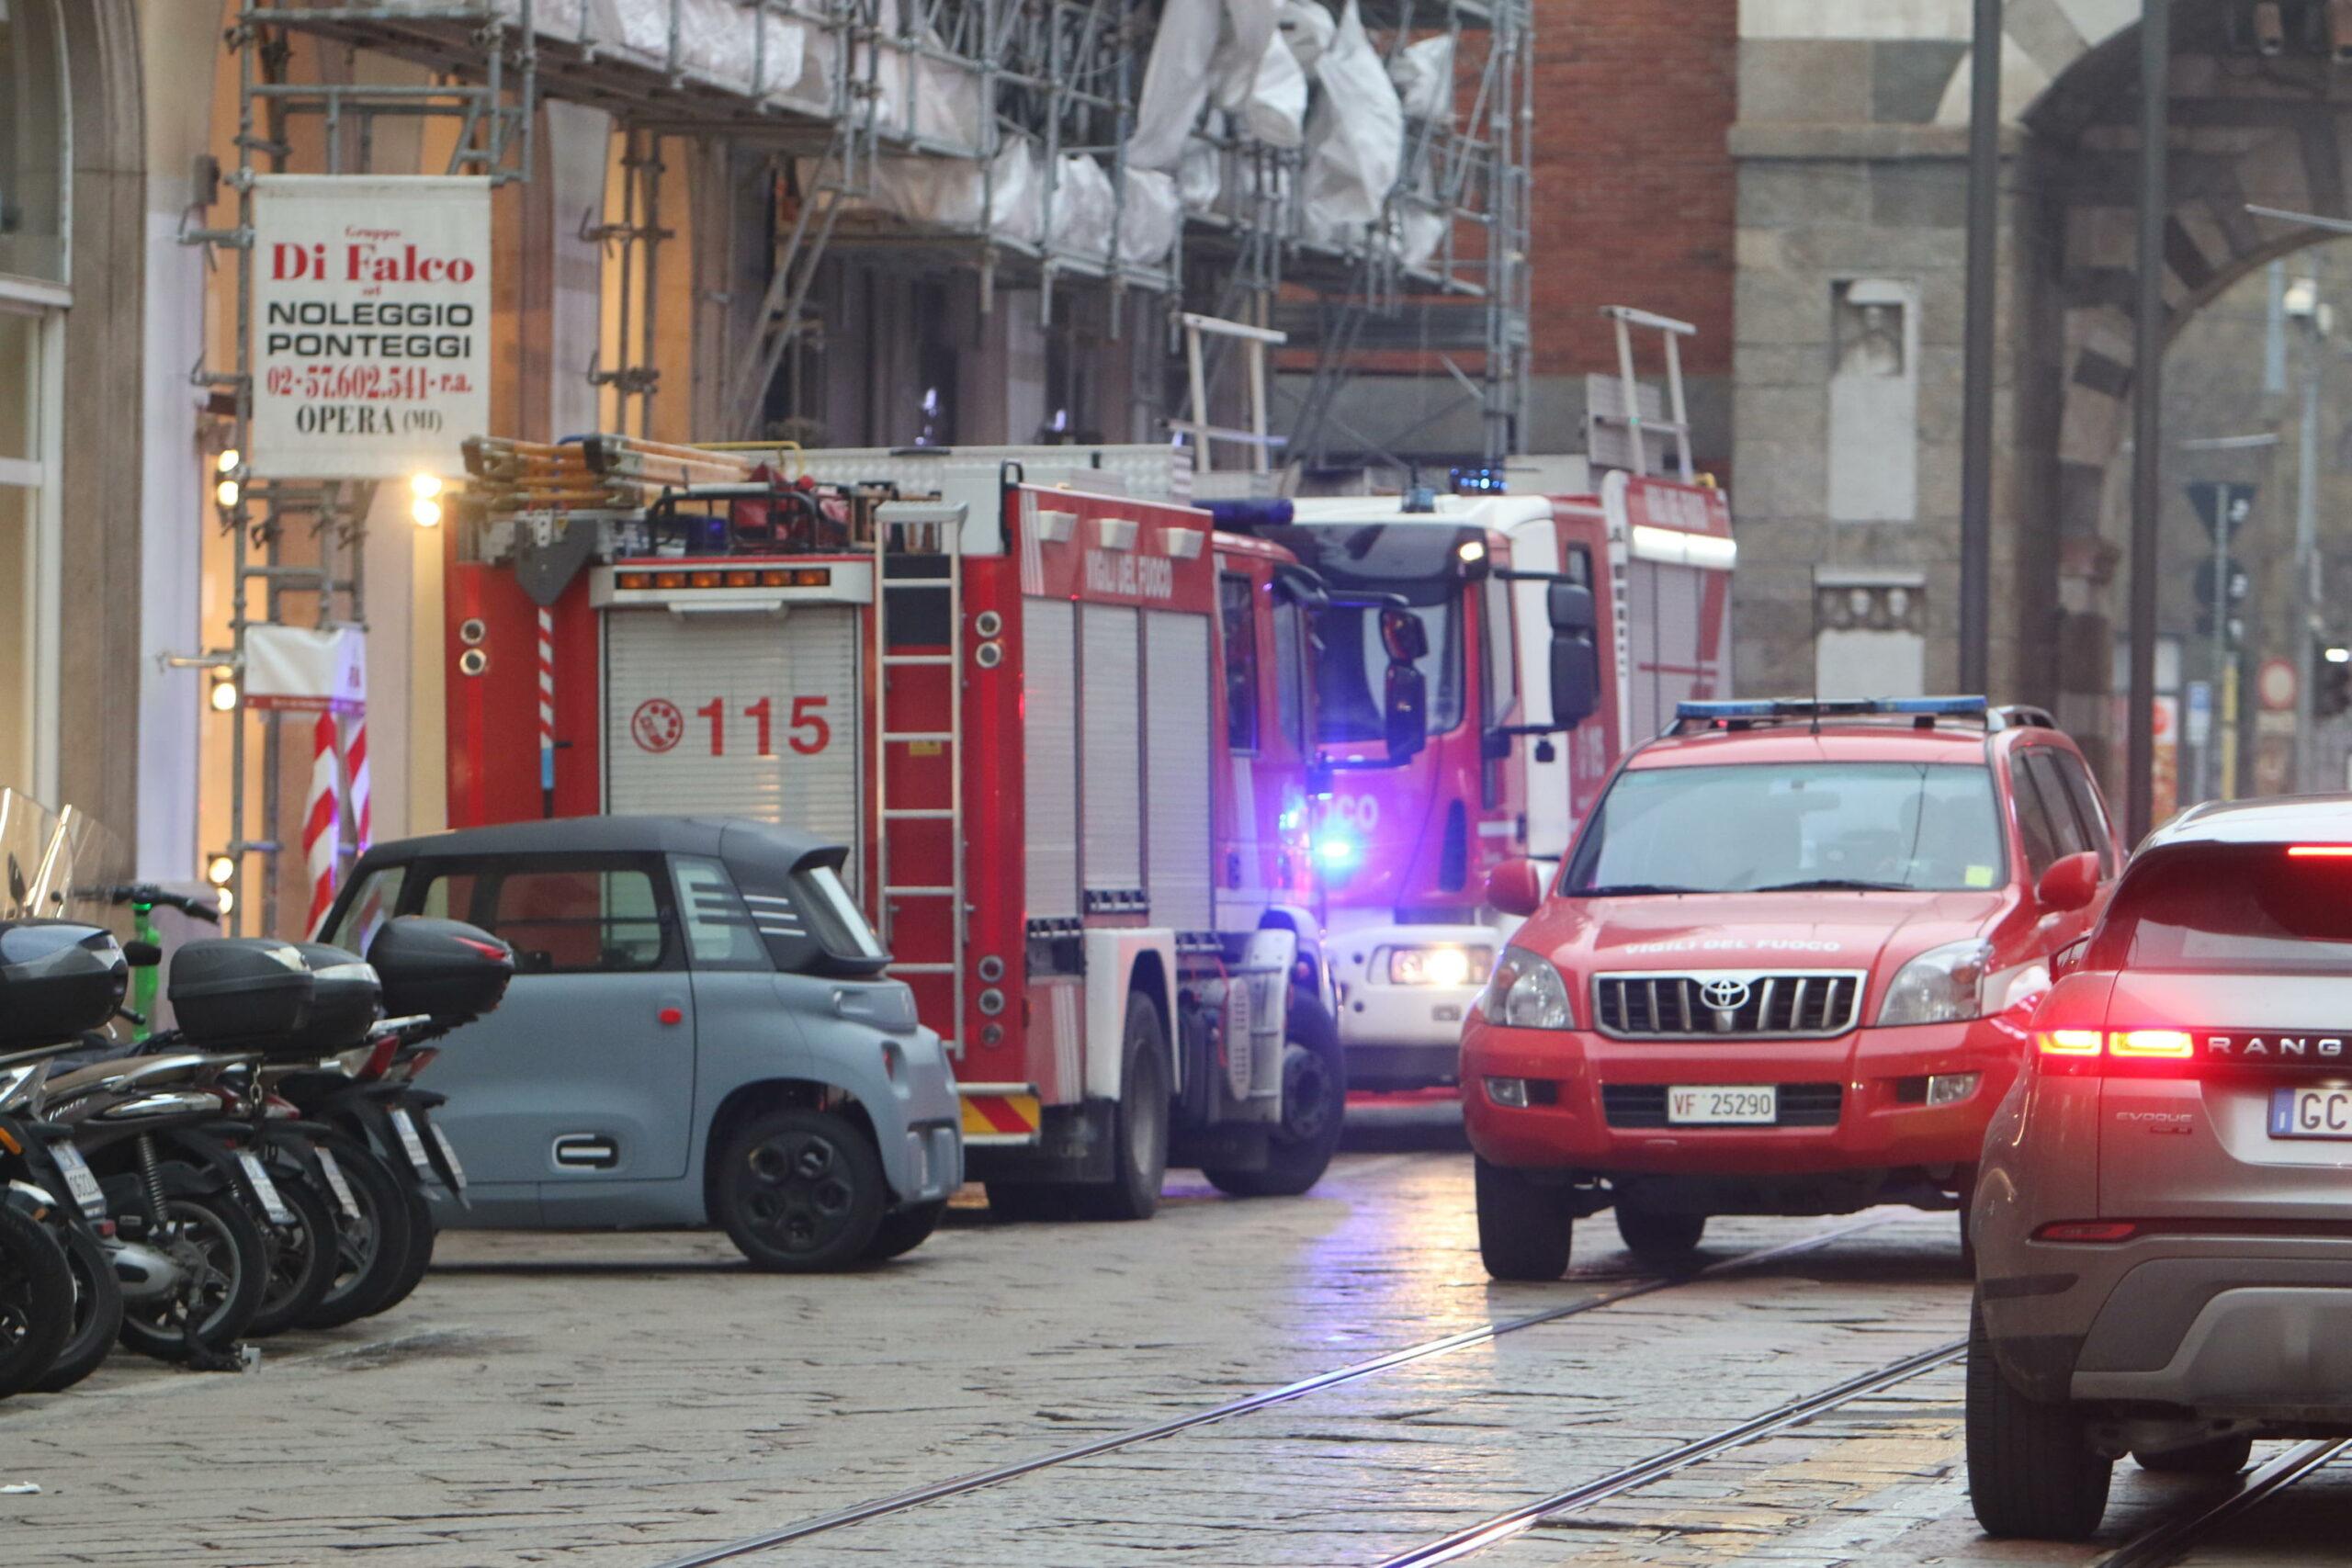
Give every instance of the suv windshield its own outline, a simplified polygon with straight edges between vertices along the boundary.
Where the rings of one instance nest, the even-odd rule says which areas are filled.
[[[1737,764],[1628,769],[1611,784],[1577,844],[1562,889],[1575,895],[1861,888],[1912,890],[1990,889],[2005,880],[2006,859],[1991,774],[1984,764],[1824,763],[1787,765]]]
[[[2208,845],[2159,851],[2133,863],[2094,941],[2090,961],[2096,967],[2149,970],[2344,974],[2352,969],[2352,863],[2338,858],[2291,859],[2280,845]]]

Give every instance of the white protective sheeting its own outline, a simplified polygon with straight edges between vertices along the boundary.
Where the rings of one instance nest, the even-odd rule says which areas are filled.
[[[1271,146],[1287,150],[1302,146],[1308,102],[1308,86],[1306,73],[1281,30],[1270,35],[1246,104],[1238,111],[1242,124],[1250,136]]]
[[[1404,118],[1397,94],[1363,27],[1356,0],[1348,0],[1330,44],[1314,67],[1323,92],[1310,119],[1302,190],[1305,223],[1310,238],[1344,242],[1381,217],[1385,198],[1399,175],[1403,155]]]
[[[1214,142],[1197,136],[1187,141],[1176,173],[1179,198],[1186,212],[1205,214],[1216,210],[1223,186],[1222,154]]]
[[[1010,141],[993,161],[991,179],[984,179],[981,167],[967,161],[936,156],[892,156],[876,160],[872,175],[872,201],[862,205],[910,221],[965,231],[985,228],[994,237],[1035,244],[1042,232],[1041,193],[1037,154],[1026,142]]]
[[[1068,254],[1107,259],[1110,254],[1117,206],[1110,176],[1096,161],[1080,153],[1062,156],[1053,193],[1050,220],[1054,248]]]
[[[1128,170],[1124,198],[1119,216],[1118,254],[1123,265],[1153,268],[1162,264],[1175,246],[1182,220],[1175,177],[1152,170]]]
[[[1129,168],[1172,172],[1183,155],[1185,141],[1200,124],[1204,111],[1212,107],[1254,122],[1263,118],[1279,131],[1282,118],[1279,105],[1261,107],[1257,99],[1257,82],[1276,39],[1280,0],[1165,0],[1137,103],[1136,127],[1125,152]]]
[[[1389,73],[1406,116],[1416,120],[1451,120],[1453,110],[1454,77],[1454,39],[1442,33],[1406,46],[1390,61]]]
[[[534,29],[540,37],[589,46],[602,54],[664,73],[672,68],[672,17],[676,17],[676,67],[707,82],[765,98],[822,107],[830,101],[829,52],[813,5],[793,6],[809,17],[806,23],[726,0],[537,0],[533,8]],[[380,0],[390,6],[446,10],[443,0]],[[499,14],[519,19],[520,0],[494,0]]]
[[[1332,41],[1338,26],[1331,12],[1318,0],[1285,0],[1279,17],[1279,31],[1294,59],[1305,73],[1314,73],[1323,53]]]

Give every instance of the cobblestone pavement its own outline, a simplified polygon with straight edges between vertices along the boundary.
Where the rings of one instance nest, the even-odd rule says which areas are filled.
[[[1476,1259],[1466,1159],[1428,1148],[1347,1155],[1308,1200],[1236,1203],[1182,1176],[1149,1225],[1000,1225],[970,1209],[907,1259],[854,1276],[794,1280],[750,1273],[717,1236],[451,1234],[417,1296],[373,1323],[271,1342],[261,1371],[243,1377],[181,1373],[122,1356],[77,1391],[0,1404],[0,1482],[39,1482],[38,1496],[0,1496],[0,1563],[284,1565],[335,1562],[640,1565],[870,1499],[1182,1415],[1413,1343],[1586,1299],[1639,1278],[1605,1216],[1582,1226],[1571,1280],[1546,1287],[1489,1283]],[[743,1562],[1061,1565],[1367,1563],[1961,1335],[1968,1295],[1949,1215],[1889,1213],[1815,1252],[1703,1278],[1396,1368],[1253,1414],[1048,1470]],[[1977,1534],[1960,1480],[1960,1375],[1952,1367],[1534,1530],[1477,1556],[1490,1564],[2091,1563],[2096,1550],[1995,1546]],[[2306,1482],[2192,1562],[2211,1568],[2321,1561],[2308,1543],[2337,1539],[2352,1472]],[[2109,1542],[2196,1495],[2123,1465]],[[1710,1228],[1708,1255],[1723,1260],[1845,1222],[1727,1220]]]

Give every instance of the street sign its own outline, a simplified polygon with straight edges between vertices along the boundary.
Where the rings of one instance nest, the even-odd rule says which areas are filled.
[[[2199,560],[2195,576],[2195,591],[2199,604],[2211,610],[2216,603],[2216,580],[2222,573],[2222,568],[2212,558]],[[2234,604],[2245,600],[2250,592],[2250,573],[2233,558],[2225,562],[2228,603]]]
[[[2191,746],[2202,747],[2208,743],[2211,734],[2212,688],[2209,682],[2190,682],[2186,688],[2186,712],[2185,718],[2186,739]]]
[[[2228,617],[2225,634],[2228,646],[2233,648],[2244,646],[2245,624],[2243,617],[2233,615]],[[2209,608],[2197,611],[2195,629],[2199,636],[2211,638],[2215,631],[2213,611]]]
[[[2225,529],[2231,536],[2249,519],[2258,488],[2256,484],[2233,481],[2197,480],[2185,486],[2192,506],[2211,534]]]
[[[2273,658],[2264,660],[2260,667],[2256,683],[2259,706],[2267,712],[2286,713],[2294,710],[2300,676],[2293,663],[2283,658]]]

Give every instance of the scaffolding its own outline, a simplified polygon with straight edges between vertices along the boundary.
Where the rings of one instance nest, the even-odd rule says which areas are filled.
[[[653,280],[681,239],[662,223],[663,138],[741,150],[763,161],[772,200],[761,214],[759,303],[710,342],[722,362],[695,367],[716,390],[721,436],[759,437],[795,350],[812,337],[811,294],[829,258],[977,275],[983,312],[1007,285],[1033,291],[1048,324],[1073,289],[1094,290],[1111,332],[1160,350],[1130,361],[1137,402],[1194,409],[1168,423],[1172,440],[1197,440],[1213,389],[1247,368],[1238,346],[1274,344],[1295,381],[1285,429],[1257,436],[1297,465],[1318,463],[1338,441],[1378,457],[1408,434],[1351,430],[1338,405],[1349,378],[1367,372],[1441,378],[1477,407],[1484,458],[1498,463],[1517,448],[1528,362],[1528,134],[1532,119],[1532,0],[1348,0],[1336,25],[1322,0],[1291,0],[1286,21],[1316,18],[1376,75],[1366,93],[1338,92],[1300,51],[1291,123],[1272,128],[1227,104],[1195,108],[1178,163],[1136,167],[1129,156],[1154,53],[1185,0],[255,0],[240,7],[227,41],[239,59],[234,228],[185,233],[234,261],[237,307],[230,363],[196,371],[232,426],[223,445],[243,453],[250,432],[253,175],[288,170],[290,121],[317,118],[327,173],[370,172],[379,120],[434,116],[456,128],[447,170],[503,184],[531,177],[540,103],[552,99],[605,110],[623,148],[619,207],[581,231],[616,257],[620,296],[616,362],[592,362],[588,375],[641,432],[659,388]],[[364,619],[358,551],[368,486],[258,481],[238,467],[220,520],[234,540],[232,645],[204,661],[242,667],[248,626],[279,620],[287,593],[311,594],[322,626]],[[1316,205],[1317,170],[1352,97],[1395,96],[1396,145],[1366,209],[1336,222]],[[430,80],[399,84],[288,78],[297,37],[421,65]],[[277,842],[249,830],[245,725],[232,740],[232,858],[263,858],[263,923],[274,929]],[[277,824],[279,747],[275,721],[264,725],[263,817]],[[1186,314],[1253,328],[1184,353]],[[316,564],[288,564],[280,547],[299,529],[317,536]],[[1271,29],[1274,0],[1248,0]]]
[[[605,109],[625,135],[717,138],[767,152],[780,197],[763,299],[718,374],[726,434],[754,437],[781,366],[813,324],[806,308],[825,258],[865,256],[976,272],[985,311],[1001,283],[1033,288],[1047,321],[1070,286],[1107,290],[1112,336],[1137,328],[1162,333],[1170,384],[1179,373],[1182,310],[1285,329],[1309,372],[1289,431],[1294,454],[1320,455],[1340,387],[1372,357],[1385,371],[1441,376],[1477,402],[1487,459],[1510,452],[1523,414],[1528,353],[1527,137],[1532,116],[1532,0],[1369,0],[1361,12],[1386,74],[1442,62],[1419,111],[1407,107],[1396,174],[1370,222],[1317,222],[1307,192],[1318,88],[1304,146],[1260,137],[1215,109],[1199,117],[1180,170],[1131,168],[1126,152],[1164,0],[313,0],[248,7],[248,28],[290,29],[418,62],[477,95],[473,118],[501,114],[480,150],[479,167],[528,169],[531,93]],[[640,399],[654,395],[645,333],[597,374]],[[650,253],[664,238],[650,217],[607,227],[611,244]],[[652,179],[633,181],[634,212],[659,210]],[[1136,294],[1150,296],[1156,318],[1125,309]]]

